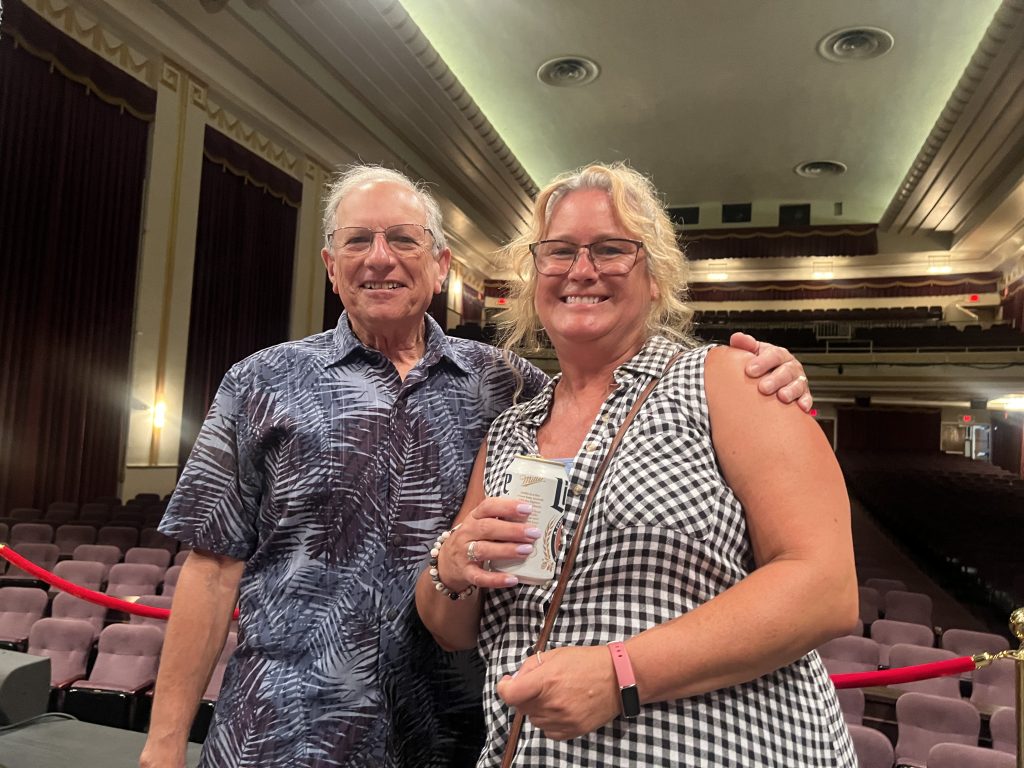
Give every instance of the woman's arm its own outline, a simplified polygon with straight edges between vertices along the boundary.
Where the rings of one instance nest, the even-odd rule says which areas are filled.
[[[482,562],[492,559],[525,559],[528,552],[517,551],[517,547],[530,547],[540,533],[515,520],[525,520],[531,509],[512,498],[485,498],[483,478],[487,449],[486,440],[478,452],[463,503],[455,522],[460,528],[451,534],[440,549],[437,566],[441,583],[458,594],[473,584],[482,589],[515,586],[518,582],[514,576],[483,570]],[[436,589],[427,569],[421,574],[416,587],[416,606],[422,621],[441,647],[449,651],[469,649],[476,646],[481,608],[481,594],[479,590],[465,599],[453,600]],[[468,543],[476,540],[475,551],[479,562],[468,560]]]
[[[757,382],[742,373],[749,354],[718,347],[708,353],[705,378],[714,447],[726,480],[744,506],[757,569],[742,581],[696,609],[625,640],[642,702],[679,699],[746,682],[786,665],[832,637],[847,631],[856,622],[858,601],[846,489],[837,462],[818,425],[804,413],[758,393]],[[543,653],[543,665],[527,659],[516,678],[500,682],[498,692],[509,704],[525,711],[533,723],[554,738],[571,738],[599,727],[618,715],[618,691],[607,648],[561,648]]]

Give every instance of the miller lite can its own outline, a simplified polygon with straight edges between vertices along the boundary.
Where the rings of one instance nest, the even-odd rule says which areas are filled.
[[[527,519],[528,524],[541,530],[542,536],[535,541],[533,552],[524,560],[491,560],[491,569],[517,576],[521,583],[534,584],[545,584],[554,578],[558,552],[556,548],[561,521],[564,513],[568,480],[564,463],[530,456],[516,456],[505,473],[499,495],[519,499],[532,505],[533,510]]]

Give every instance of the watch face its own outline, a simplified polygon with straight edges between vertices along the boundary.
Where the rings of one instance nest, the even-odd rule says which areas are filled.
[[[622,704],[622,713],[625,718],[634,718],[640,714],[640,704],[638,692],[635,684],[620,689],[621,700]]]

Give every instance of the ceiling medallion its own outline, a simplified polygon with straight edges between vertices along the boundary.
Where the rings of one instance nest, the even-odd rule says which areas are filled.
[[[882,56],[893,48],[894,40],[893,35],[884,29],[873,27],[851,27],[832,32],[819,42],[817,48],[818,53],[827,60],[842,63],[865,60]]]
[[[584,57],[576,56],[563,56],[548,61],[541,65],[537,72],[538,79],[544,84],[557,87],[576,87],[586,85],[597,79],[600,73],[600,68],[597,63]]]
[[[794,168],[794,172],[801,176],[811,178],[821,178],[829,176],[836,176],[844,174],[847,170],[847,166],[841,162],[828,160],[822,161],[810,161],[799,164]]]

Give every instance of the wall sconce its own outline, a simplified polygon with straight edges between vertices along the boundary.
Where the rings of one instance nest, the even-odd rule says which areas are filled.
[[[166,411],[167,407],[165,401],[159,400],[155,405],[153,409],[153,430],[161,430],[165,425]]]

